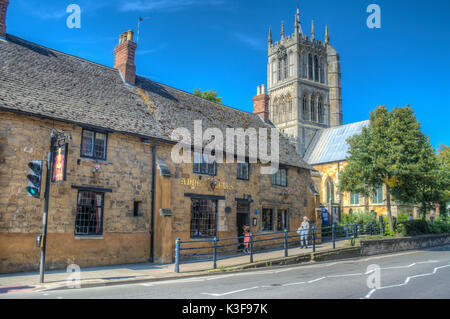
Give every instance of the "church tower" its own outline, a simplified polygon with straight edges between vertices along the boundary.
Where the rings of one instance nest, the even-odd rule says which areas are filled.
[[[280,41],[273,43],[272,32],[269,28],[268,51],[268,75],[267,79],[268,115],[271,122],[296,145],[298,153],[303,155],[316,131],[325,128],[342,125],[342,112],[341,79],[339,55],[331,45],[328,27],[325,29],[325,42],[316,39],[313,21],[311,28],[311,36],[304,35],[302,30],[298,9],[295,18],[295,32],[291,35],[286,35],[283,21],[281,25]]]

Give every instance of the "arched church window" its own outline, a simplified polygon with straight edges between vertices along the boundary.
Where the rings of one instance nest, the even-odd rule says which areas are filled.
[[[278,62],[278,81],[281,81],[282,80],[282,76],[283,64],[282,66],[283,62],[282,59],[279,59]]]
[[[327,184],[327,203],[329,203],[333,204],[334,202],[334,184],[332,180],[330,179],[328,179]]]
[[[276,98],[273,103],[273,109],[272,107],[273,112],[272,119],[274,123],[278,123],[278,99]]]
[[[318,106],[319,119],[319,123],[323,123],[325,122],[324,117],[324,108],[323,101],[322,97],[319,97]]]
[[[320,66],[320,81],[321,83],[325,83],[325,64],[324,59],[321,59]]]
[[[272,71],[272,82],[275,83],[277,82],[277,71],[276,60],[273,60],[271,65]]]
[[[302,56],[302,77],[306,79],[307,77],[307,56],[308,55],[304,54]]]
[[[316,100],[315,96],[312,95],[310,100],[311,114],[311,121],[313,122],[317,122],[317,113],[316,104]]]
[[[302,101],[303,107],[303,118],[305,121],[309,121],[310,119],[309,115],[308,102],[307,96],[306,93],[303,97],[303,103]]]
[[[309,54],[308,59],[308,74],[309,76],[308,75],[309,80],[313,80],[313,59],[311,54]]]
[[[293,118],[292,109],[292,99],[288,94],[287,101],[287,121],[289,121]]]
[[[319,67],[318,58],[316,55],[314,58],[314,80],[317,82],[319,82]]]
[[[280,122],[285,122],[286,120],[286,100],[284,96],[281,98],[280,109]]]

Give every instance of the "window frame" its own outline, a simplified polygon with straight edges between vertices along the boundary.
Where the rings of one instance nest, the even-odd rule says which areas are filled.
[[[279,231],[283,231],[286,229],[290,230],[290,219],[289,210],[287,209],[278,209],[276,215],[276,230]],[[281,221],[282,226],[281,230],[279,226],[280,224],[280,218],[279,220],[280,216],[282,221],[283,217],[282,216],[283,214],[284,212],[284,225]]]
[[[272,208],[262,208],[261,217],[261,231],[264,232],[273,232],[274,226],[274,209]],[[264,220],[265,212],[269,211],[270,213],[270,217],[271,229],[268,229],[264,227],[265,225],[265,218]]]
[[[360,201],[359,197],[359,193],[355,192],[350,192],[350,205],[356,206],[359,205]],[[357,199],[357,201],[354,200]]]
[[[192,151],[193,161],[193,173],[196,174],[203,175],[216,176],[217,174],[217,163],[215,162],[211,163],[207,163],[205,160],[203,152],[201,153],[200,154],[202,158],[202,162],[200,163],[198,163],[194,160],[196,160],[195,156],[200,153],[194,151],[193,153]],[[214,173],[209,173],[209,169],[210,165],[213,165],[214,169]],[[203,172],[202,168],[203,166],[201,165],[206,165],[207,169],[205,170],[208,172]],[[197,172],[196,168],[196,165],[199,165],[199,169]]]
[[[382,205],[383,203],[383,185],[379,185],[381,186],[375,187],[373,196],[372,197],[372,204],[375,205]],[[381,196],[381,201],[380,199]],[[376,197],[376,201],[375,199]]]
[[[238,180],[249,181],[250,177],[250,163],[248,163],[247,161],[243,163],[237,163],[237,178]],[[245,164],[247,165],[247,176],[246,178],[241,176],[242,171],[240,169],[240,165],[242,165]]]
[[[213,238],[217,236],[218,228],[218,200],[212,199],[202,198],[192,197],[191,200],[190,222],[189,227],[189,235],[191,239],[198,239]],[[193,207],[194,201],[198,201],[200,203],[203,201],[207,202],[210,201],[214,203],[215,208],[213,213],[209,212],[208,214],[214,214],[214,234],[210,236],[194,235],[193,234],[193,228],[192,230],[193,222]]]
[[[84,128],[82,130],[80,148],[80,157],[83,158],[87,158],[91,159],[98,160],[106,161],[107,159],[108,136],[108,133],[104,131],[95,130]],[[86,131],[94,133],[92,151],[93,156],[83,155],[83,143],[84,139],[83,138]],[[95,145],[97,138],[97,133],[105,135],[105,143],[104,156],[103,158],[97,157],[95,155]]]
[[[286,167],[279,167],[277,172],[271,175],[271,182],[272,186],[287,187],[288,187],[288,168]],[[280,173],[281,170],[284,170],[285,172],[285,184],[282,184],[281,181],[281,175],[280,177],[280,181],[279,185],[277,182],[279,181],[275,180],[274,176]]]
[[[75,221],[74,234],[77,237],[102,237],[103,235],[103,224],[105,211],[104,209],[105,205],[104,203],[105,197],[105,193],[103,192],[95,191],[84,189],[79,189],[77,193],[77,201]],[[79,226],[82,227],[87,227],[88,229],[88,233],[79,233],[77,230],[78,226],[77,225],[79,213],[79,207],[86,207],[92,209],[96,209],[100,208],[101,210],[100,227],[100,231],[97,233],[90,233],[89,231],[90,225],[86,226]],[[89,193],[97,195],[101,195],[101,204],[99,207],[98,205],[92,206],[84,205],[79,203],[80,195],[81,192]]]

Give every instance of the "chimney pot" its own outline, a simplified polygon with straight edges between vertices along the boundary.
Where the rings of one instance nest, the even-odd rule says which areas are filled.
[[[129,31],[122,33],[119,38],[119,43],[116,47],[114,51],[115,57],[114,68],[118,69],[123,77],[124,81],[130,84],[135,84],[136,76],[135,56],[135,52],[137,48],[137,44],[133,40],[133,31],[129,29]]]
[[[264,94],[262,95],[266,94],[265,84],[264,83],[261,87],[261,94]]]

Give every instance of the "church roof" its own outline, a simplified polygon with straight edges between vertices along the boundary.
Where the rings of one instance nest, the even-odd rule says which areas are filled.
[[[6,35],[7,41],[0,41],[0,110],[9,111],[72,123],[79,125],[104,129],[108,131],[134,135],[146,138],[154,138],[174,143],[171,134],[174,129],[184,127],[193,133],[193,120],[202,120],[203,131],[207,128],[219,128],[226,137],[225,128],[273,128],[270,124],[264,123],[259,116],[212,102],[194,95],[137,75],[135,86],[125,84],[122,79],[118,70],[35,44],[11,35]],[[290,166],[312,169],[297,153],[294,147],[280,134],[280,163]],[[248,150],[248,140],[245,146]]]
[[[314,136],[310,144],[307,148],[304,156],[304,160],[311,165],[323,164],[332,162],[343,161],[346,159],[349,148],[349,145],[346,140],[356,134],[360,134],[363,127],[367,127],[370,121],[366,121],[358,122],[317,131]]]

